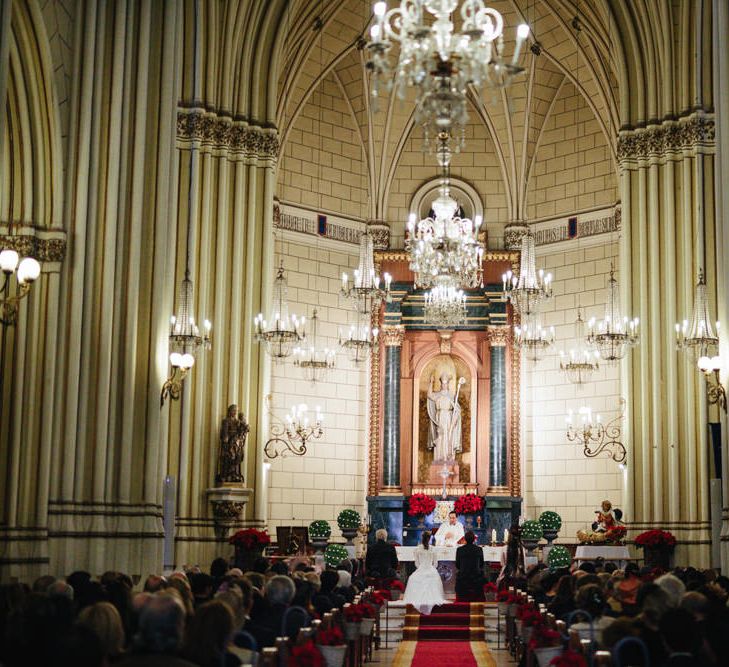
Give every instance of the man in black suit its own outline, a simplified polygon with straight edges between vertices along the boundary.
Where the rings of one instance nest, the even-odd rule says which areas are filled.
[[[483,572],[484,560],[482,548],[474,544],[475,536],[472,531],[467,531],[464,536],[466,543],[458,548],[456,552],[456,563],[457,573],[455,590],[458,598],[473,598],[482,599],[483,593]]]
[[[397,576],[396,569],[398,565],[398,560],[395,548],[392,544],[387,543],[387,531],[383,529],[376,530],[376,542],[370,547],[368,547],[365,563],[368,576],[378,578],[389,578]]]

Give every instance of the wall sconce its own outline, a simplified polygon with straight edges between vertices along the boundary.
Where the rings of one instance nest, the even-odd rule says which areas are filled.
[[[627,454],[625,447],[622,441],[621,423],[625,413],[625,400],[620,399],[620,412],[617,416],[605,424],[602,421],[600,415],[596,415],[596,421],[593,421],[592,410],[588,407],[581,407],[579,411],[581,424],[573,425],[573,415],[571,410],[566,420],[567,426],[567,437],[570,442],[578,442],[583,448],[583,454],[590,459],[604,453],[618,464],[624,464]]]
[[[720,356],[707,357],[709,356],[702,356],[697,360],[697,365],[700,371],[704,373],[707,385],[707,395],[709,404],[718,405],[726,414],[727,410],[727,396],[725,387],[721,383],[720,379],[721,361]]]
[[[304,403],[293,407],[290,414],[286,416],[286,423],[281,423],[278,419],[271,426],[271,438],[264,444],[264,454],[271,459],[287,455],[304,456],[307,451],[307,444],[310,440],[320,438],[324,433],[322,424],[324,417],[317,405],[313,424],[308,417],[308,408]]]
[[[41,268],[39,262],[30,256],[21,260],[17,251],[13,249],[7,248],[0,252],[0,270],[3,274],[2,286],[0,286],[0,323],[5,326],[13,326],[17,323],[18,305],[20,300],[28,295],[32,283],[39,278]],[[18,287],[15,295],[9,296],[10,284],[10,277],[15,272]]]

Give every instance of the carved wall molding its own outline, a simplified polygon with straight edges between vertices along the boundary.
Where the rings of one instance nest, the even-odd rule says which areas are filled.
[[[67,243],[64,232],[62,238],[58,237],[54,238],[43,238],[31,233],[21,233],[12,235],[0,234],[0,249],[10,248],[15,250],[23,257],[29,256],[34,258],[41,262],[63,262],[66,255]]]
[[[242,155],[244,157],[276,161],[279,151],[279,140],[276,128],[264,128],[250,124],[243,120],[238,120],[199,108],[178,109],[177,118],[177,140],[184,143],[197,142],[216,151]]]
[[[700,153],[713,153],[715,144],[715,122],[713,114],[698,112],[677,120],[666,120],[660,124],[629,130],[622,130],[618,139],[617,150],[618,160],[621,166],[627,168],[636,168],[640,162],[678,158],[686,154],[693,155]]]

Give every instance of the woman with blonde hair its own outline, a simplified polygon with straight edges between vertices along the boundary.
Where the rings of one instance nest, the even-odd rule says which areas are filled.
[[[98,602],[83,609],[79,615],[78,624],[94,633],[98,638],[107,659],[114,660],[122,654],[125,643],[125,636],[121,618],[116,608],[108,602]]]

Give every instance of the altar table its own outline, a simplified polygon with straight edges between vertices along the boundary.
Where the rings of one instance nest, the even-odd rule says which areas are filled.
[[[626,563],[631,560],[629,551],[627,546],[613,545],[614,546],[602,545],[581,545],[576,548],[575,559],[579,567],[583,560],[593,562],[596,558],[601,557],[606,561],[610,561],[617,562],[619,567],[625,567]]]

